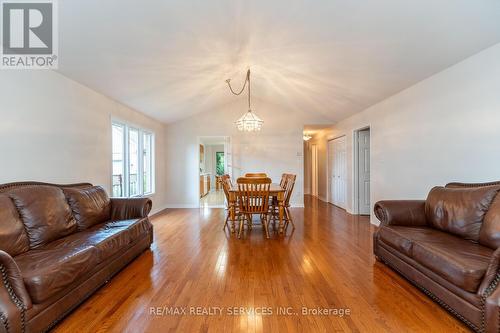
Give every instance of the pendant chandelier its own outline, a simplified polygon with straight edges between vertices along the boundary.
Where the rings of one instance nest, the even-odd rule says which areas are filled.
[[[241,117],[235,122],[239,131],[249,132],[253,132],[260,131],[264,122],[263,120],[259,118],[256,114],[252,112],[251,107],[251,99],[250,76],[250,68],[247,72],[246,78],[244,84],[242,88],[239,92],[235,92],[232,88],[230,83],[230,79],[226,80],[231,92],[235,95],[241,95],[248,83],[248,111]]]

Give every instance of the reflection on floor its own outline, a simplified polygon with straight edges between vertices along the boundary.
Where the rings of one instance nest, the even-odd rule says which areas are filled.
[[[257,226],[240,239],[222,228],[226,214],[225,209],[169,209],[151,219],[155,229],[155,241],[151,249],[146,251],[79,307],[55,329],[53,333],[134,332],[253,332],[374,332],[448,332],[465,333],[469,330],[445,310],[389,267],[375,260],[372,247],[374,226],[370,225],[369,218],[350,215],[343,210],[310,196],[304,196],[304,208],[292,208],[291,213],[296,225],[295,231],[283,237],[272,231],[270,240],[265,238],[261,227]]]
[[[210,207],[215,208],[219,208],[224,207],[225,199],[223,190],[211,190],[208,194],[200,199],[200,208],[208,208]]]

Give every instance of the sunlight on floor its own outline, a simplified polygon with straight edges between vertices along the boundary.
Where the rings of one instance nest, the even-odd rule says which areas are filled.
[[[225,199],[223,190],[211,190],[208,194],[200,199],[200,208],[223,208],[225,203]]]

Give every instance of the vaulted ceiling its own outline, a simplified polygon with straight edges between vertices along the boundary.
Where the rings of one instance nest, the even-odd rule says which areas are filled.
[[[236,86],[242,83],[247,67],[252,69],[252,92],[256,98],[289,108],[319,114],[334,122],[376,103],[500,41],[500,0],[321,0],[310,1],[281,0],[210,0],[133,0],[59,1],[60,33],[60,72],[69,77],[163,122],[172,122],[200,112],[209,112],[233,100],[224,81],[229,77]]]

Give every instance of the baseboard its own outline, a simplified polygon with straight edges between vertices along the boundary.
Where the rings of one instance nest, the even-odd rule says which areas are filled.
[[[164,211],[168,208],[167,205],[162,205],[160,208],[156,209],[155,209],[153,204],[153,209],[150,214],[150,218],[151,217],[162,214],[163,212],[164,214]]]
[[[324,202],[328,202],[326,198],[321,196],[317,196],[318,199]]]
[[[152,213],[151,214],[149,217],[149,218],[153,218],[161,215],[165,213],[167,209],[167,207],[163,207],[163,208],[156,210]]]

